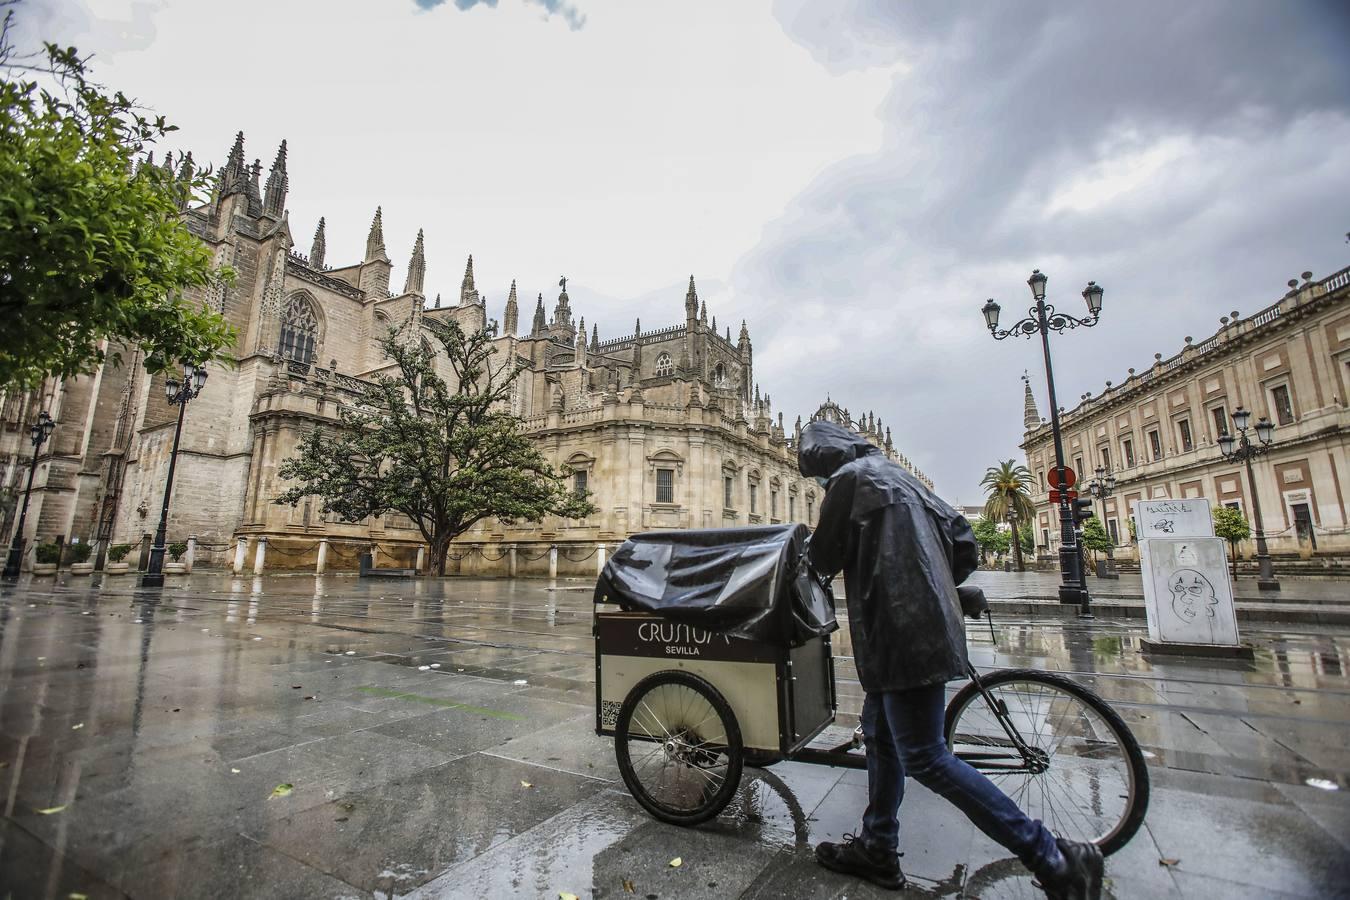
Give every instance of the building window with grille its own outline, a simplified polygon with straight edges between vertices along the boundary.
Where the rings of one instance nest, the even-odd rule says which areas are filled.
[[[1111,471],[1111,456],[1109,447],[1101,447],[1099,451],[1100,453],[1101,464],[1106,471]]]
[[[814,520],[814,496],[809,494],[806,500],[807,508],[807,520],[808,524]]]
[[[1180,440],[1180,445],[1182,452],[1188,452],[1193,449],[1193,445],[1191,429],[1189,419],[1180,419],[1177,423],[1178,433]]]
[[[1107,523],[1109,533],[1112,544],[1116,546],[1120,545],[1117,519],[1111,517]]]
[[[758,484],[751,482],[749,485],[749,511],[752,515],[757,514],[757,494]]]
[[[656,469],[657,480],[656,493],[656,502],[661,503],[674,503],[673,488],[674,470],[670,469]]]
[[[579,497],[585,497],[588,490],[588,472],[585,470],[578,470],[573,472],[573,489],[575,494]]]
[[[1211,408],[1211,413],[1214,425],[1214,436],[1215,440],[1229,434],[1228,418],[1226,408],[1222,405]]]
[[[1277,425],[1288,425],[1294,422],[1294,414],[1290,390],[1287,385],[1278,385],[1271,389],[1271,400],[1276,419]]]
[[[796,517],[796,510],[795,505],[796,497],[790,495],[789,498],[788,517],[789,521],[795,521]]]
[[[278,352],[283,358],[306,364],[312,363],[315,356],[318,332],[318,320],[311,303],[304,295],[296,294],[288,299],[282,318],[282,324]]]
[[[673,374],[673,365],[671,355],[667,352],[663,352],[657,356],[655,363],[655,374],[658,376],[669,376]]]
[[[1163,455],[1160,434],[1156,428],[1148,432],[1148,437],[1153,461],[1158,461],[1162,459]]]
[[[778,491],[771,489],[770,494],[770,517],[776,519],[778,516]]]
[[[1133,467],[1135,464],[1135,459],[1132,441],[1131,439],[1125,439],[1122,443],[1123,456],[1126,467]]]
[[[716,366],[714,373],[714,386],[720,388],[724,388],[728,386],[725,371],[724,365],[720,363]]]

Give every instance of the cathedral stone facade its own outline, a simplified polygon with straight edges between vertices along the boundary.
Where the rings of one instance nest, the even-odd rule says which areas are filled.
[[[205,390],[187,406],[168,528],[170,542],[195,536],[195,563],[251,568],[312,569],[322,550],[327,568],[353,568],[360,553],[374,546],[379,565],[415,564],[423,559],[421,534],[399,513],[350,523],[324,513],[317,497],[293,507],[272,502],[285,488],[276,471],[310,429],[336,420],[340,407],[365,403],[371,379],[391,370],[379,340],[393,328],[402,340],[426,340],[437,322],[455,321],[467,330],[492,329],[497,351],[515,358],[523,369],[510,402],[524,429],[579,491],[589,491],[597,512],[584,520],[547,519],[541,523],[481,523],[451,546],[451,569],[469,574],[592,573],[605,552],[631,533],[647,529],[737,526],[816,519],[822,490],[796,472],[795,447],[803,419],[787,426],[755,382],[753,347],[747,322],[719,331],[690,276],[681,321],[604,340],[572,311],[564,278],[550,311],[538,293],[528,325],[522,322],[517,287],[512,281],[502,318],[490,318],[469,257],[456,303],[427,298],[423,234],[416,236],[402,290],[393,292],[381,211],[376,209],[361,261],[329,267],[324,220],[320,219],[307,256],[296,252],[284,205],[289,185],[284,141],[263,184],[261,163],[246,164],[241,133],[221,171],[210,203],[184,211],[185,223],[237,277],[199,298],[226,317],[238,334],[229,365],[211,364]],[[164,400],[164,375],[149,376],[133,353],[128,364],[72,379],[51,380],[35,391],[5,393],[0,404],[0,450],[8,538],[30,455],[26,425],[44,408],[59,425],[41,452],[28,520],[29,538],[146,545],[158,519],[177,410]],[[872,414],[856,418],[829,400],[811,415],[849,424],[931,486],[893,444],[888,429]]]

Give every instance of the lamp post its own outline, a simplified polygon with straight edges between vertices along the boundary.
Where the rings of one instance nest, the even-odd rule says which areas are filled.
[[[47,411],[43,410],[39,414],[36,422],[30,426],[30,440],[33,446],[27,481],[20,512],[3,571],[3,579],[14,579],[19,577],[24,550],[24,533],[27,513],[40,447],[47,441],[55,427],[55,423]]]
[[[1027,280],[1036,304],[1028,310],[1027,317],[1002,330],[998,327],[1000,307],[992,298],[987,301],[981,311],[991,334],[997,341],[1013,336],[1030,337],[1040,335],[1048,388],[1055,459],[1061,538],[1059,553],[1062,576],[1059,592],[1060,602],[1080,604],[1080,617],[1091,617],[1089,595],[1086,586],[1068,490],[1071,486],[1067,477],[1048,337],[1051,331],[1058,333],[1078,327],[1092,327],[1098,322],[1102,304],[1103,289],[1092,280],[1082,292],[1089,314],[1086,318],[1078,318],[1058,311],[1045,301],[1047,277],[1037,269]]]
[[[1245,463],[1254,519],[1258,567],[1258,589],[1280,591],[1280,583],[1275,579],[1263,529],[1261,508],[1253,473],[1252,459],[1268,451],[1272,442],[1274,424],[1262,416],[1254,427],[1250,425],[1251,413],[1239,406],[1232,414],[1232,419],[1239,436],[1225,434],[1219,438],[1218,443],[1223,458],[1228,461]],[[1249,430],[1255,432],[1256,440],[1252,441],[1249,436]]]
[[[1115,538],[1111,536],[1106,514],[1106,498],[1114,492],[1116,485],[1116,477],[1102,466],[1097,466],[1094,471],[1094,477],[1088,485],[1088,492],[1101,503],[1101,523],[1109,541],[1107,549],[1106,571],[1101,577],[1118,580],[1119,576],[1115,569],[1113,549],[1115,542]]]
[[[140,587],[160,587],[164,584],[163,565],[166,548],[167,519],[179,445],[186,406],[190,400],[199,395],[207,378],[205,366],[185,363],[182,381],[172,374],[166,379],[165,388],[168,403],[179,405],[179,410],[159,521],[146,572],[141,576]]]

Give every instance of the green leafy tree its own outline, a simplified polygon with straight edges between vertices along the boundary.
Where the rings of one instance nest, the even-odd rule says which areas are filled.
[[[1087,520],[1082,526],[1082,541],[1084,549],[1092,553],[1092,557],[1095,564],[1097,553],[1107,551],[1112,545],[1111,539],[1098,518],[1094,517]]]
[[[0,384],[33,384],[46,375],[68,376],[92,370],[109,354],[120,363],[119,346],[140,346],[152,372],[185,360],[199,363],[214,357],[234,339],[224,318],[184,294],[217,278],[209,250],[181,223],[180,210],[205,184],[206,172],[194,173],[189,161],[176,172],[154,165],[134,165],[156,141],[176,129],[161,116],[146,118],[131,99],[95,84],[76,49],[46,44],[41,54],[18,54],[10,42],[12,12],[5,16],[0,38],[0,284]]]
[[[971,525],[980,550],[982,563],[987,557],[991,553],[997,556],[1007,552],[1010,541],[1008,532],[1000,530],[996,521],[986,516],[982,516]]]
[[[1033,529],[1030,521],[1024,523],[1019,532],[1020,543],[1023,554],[1034,552],[1035,546]]]
[[[1251,536],[1251,527],[1240,510],[1222,505],[1213,508],[1212,515],[1214,525],[1215,535],[1228,541],[1230,545],[1233,577],[1237,578],[1237,549],[1240,542],[1247,539]]]
[[[1029,524],[1034,514],[1034,505],[1031,499],[1031,493],[1035,486],[1034,478],[1025,466],[1017,464],[1012,458],[988,469],[980,484],[986,489],[988,496],[983,512],[985,516],[1000,522],[1009,522],[1013,512],[1021,522]],[[1021,541],[1012,542],[1015,565],[1018,571],[1024,571]]]
[[[595,511],[586,497],[577,495],[519,429],[519,420],[505,409],[520,367],[495,349],[489,332],[465,333],[456,323],[433,330],[454,372],[454,384],[438,376],[432,351],[418,343],[408,347],[393,330],[381,343],[397,374],[380,378],[367,399],[375,410],[342,408],[340,430],[314,429],[300,443],[297,455],[283,462],[278,474],[296,483],[275,501],[295,505],[311,494],[322,499],[324,509],[352,522],[393,511],[411,518],[430,547],[432,565],[443,576],[450,541],[483,519],[494,518],[508,524],[520,521],[538,522],[547,514],[577,519]]]

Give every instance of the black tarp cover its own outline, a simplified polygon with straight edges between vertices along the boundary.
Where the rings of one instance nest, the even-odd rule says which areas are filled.
[[[675,621],[742,638],[794,646],[837,629],[832,595],[810,574],[803,552],[809,532],[804,524],[723,529],[708,529],[641,533],[626,540],[606,564],[598,580],[594,596],[595,603],[614,603],[626,610],[649,611]]]

